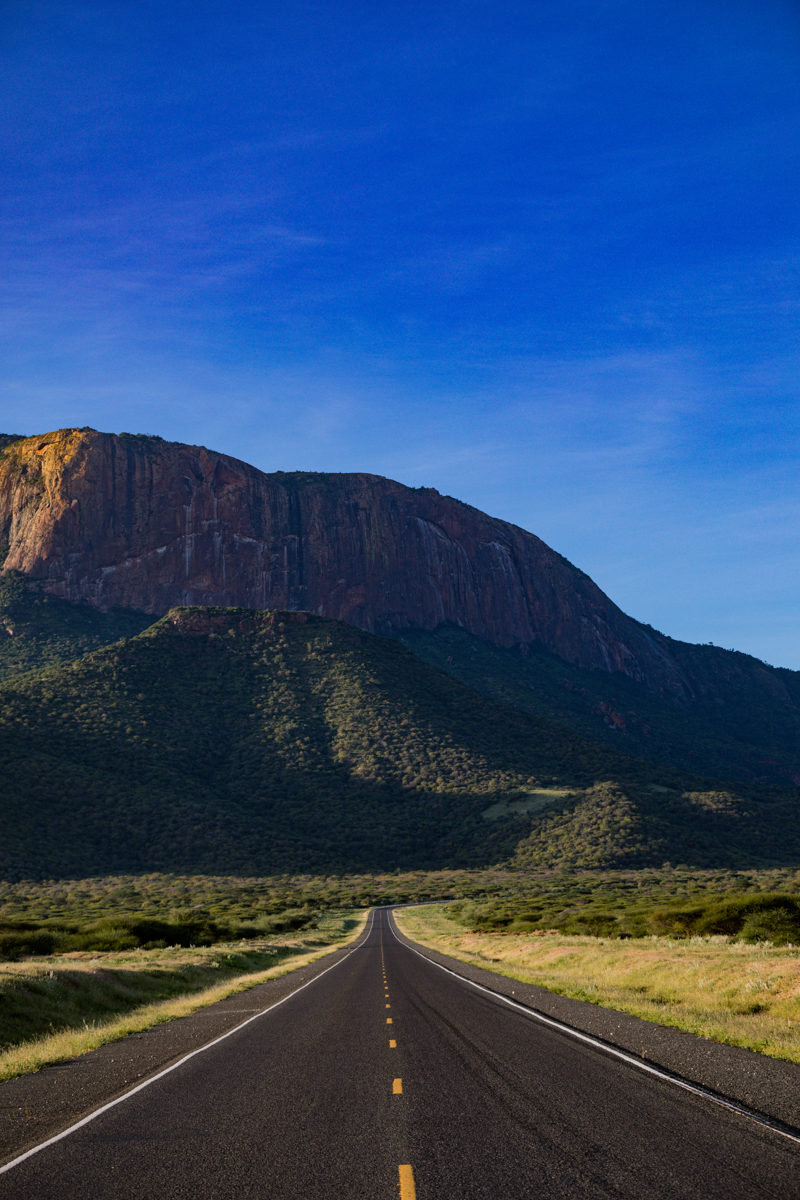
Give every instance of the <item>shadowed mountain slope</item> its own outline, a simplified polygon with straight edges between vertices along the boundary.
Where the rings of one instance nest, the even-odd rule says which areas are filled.
[[[539,646],[504,648],[449,624],[431,632],[406,629],[400,639],[420,658],[494,700],[555,722],[577,734],[681,771],[755,783],[784,785],[800,782],[800,712],[791,698],[800,683],[800,673],[769,668],[757,659],[711,647],[696,647],[698,660],[706,659],[711,668],[700,684],[696,700],[690,706],[669,694],[661,696],[623,674],[579,668]],[[123,609],[102,612],[85,602],[76,604],[50,595],[17,571],[0,573],[0,682],[76,657],[138,633],[153,623],[151,615]]]
[[[420,661],[399,643],[307,614],[183,607],[131,640],[119,642],[65,665],[7,682],[0,690],[0,875],[6,878],[76,877],[126,871],[291,872],[477,866],[504,860],[530,866],[632,866],[684,862],[703,866],[795,863],[800,855],[796,793],[756,787],[723,788],[615,752],[548,722],[497,704]]]
[[[23,674],[72,660],[118,640],[135,636],[153,623],[153,616],[127,609],[119,609],[102,612],[85,603],[75,604],[49,595],[40,588],[27,586],[26,577],[19,572],[9,571],[0,574],[0,683]]]
[[[691,649],[691,680],[696,695],[690,703],[656,692],[620,673],[581,669],[539,646],[503,648],[477,638],[451,625],[432,631],[406,630],[401,639],[421,658],[491,698],[555,722],[581,735],[621,750],[682,771],[702,773],[716,778],[788,786],[800,784],[800,673],[772,668],[751,656],[711,646],[686,647],[652,631],[652,637],[672,646],[676,659]]]

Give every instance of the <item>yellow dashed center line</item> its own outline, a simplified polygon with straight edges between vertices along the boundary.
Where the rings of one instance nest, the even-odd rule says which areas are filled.
[[[400,1200],[416,1200],[416,1188],[412,1166],[408,1164],[402,1164],[398,1166],[399,1180]],[[392,1091],[393,1095],[403,1095],[402,1082],[400,1078],[393,1079]],[[382,971],[386,997],[389,997],[388,984],[385,969],[385,962],[382,955]],[[397,1040],[389,1039],[389,1047],[394,1050],[397,1046]],[[386,1023],[392,1025],[394,1020],[390,1017],[386,1017]],[[390,1008],[390,1004],[386,1003],[386,1008]]]
[[[411,1165],[399,1165],[399,1174],[400,1200],[416,1200],[416,1193],[413,1172]]]

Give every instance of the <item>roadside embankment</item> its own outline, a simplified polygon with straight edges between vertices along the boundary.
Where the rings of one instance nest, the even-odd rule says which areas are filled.
[[[79,952],[0,964],[0,1080],[5,1080],[65,1061],[89,1051],[191,1013],[308,965],[355,940],[365,928],[367,912],[328,914],[320,918],[312,935],[288,935],[265,942],[221,944],[200,948],[169,947],[164,949],[101,953]]]

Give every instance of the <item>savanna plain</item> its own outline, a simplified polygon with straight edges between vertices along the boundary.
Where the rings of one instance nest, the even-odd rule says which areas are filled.
[[[80,881],[0,884],[0,1080],[31,1072],[192,1011],[308,963],[358,936],[373,905],[398,905],[397,922],[409,938],[456,958],[549,990],[774,1057],[800,1061],[800,872],[779,869],[751,872],[667,870],[523,874],[503,869],[354,875],[252,878],[151,875],[108,877]]]

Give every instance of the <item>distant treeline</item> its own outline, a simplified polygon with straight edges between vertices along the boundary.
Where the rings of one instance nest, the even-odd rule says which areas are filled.
[[[171,946],[209,946],[216,943],[267,937],[276,933],[313,928],[317,914],[313,909],[286,909],[278,914],[261,916],[250,922],[222,921],[213,919],[207,914],[176,913],[169,922],[145,915],[109,916],[85,923],[56,920],[44,922],[0,921],[0,959],[13,959],[30,955],[48,955],[73,951],[118,951],[138,949],[159,949]]]
[[[722,935],[749,943],[764,941],[777,945],[800,945],[800,894],[780,893],[708,895],[691,902],[671,905],[642,903],[631,900],[613,905],[597,901],[559,909],[545,897],[536,895],[509,901],[498,900],[479,903],[458,901],[448,907],[448,916],[474,932],[521,934],[551,929],[563,933],[609,938],[637,938],[658,935],[680,938]]]

